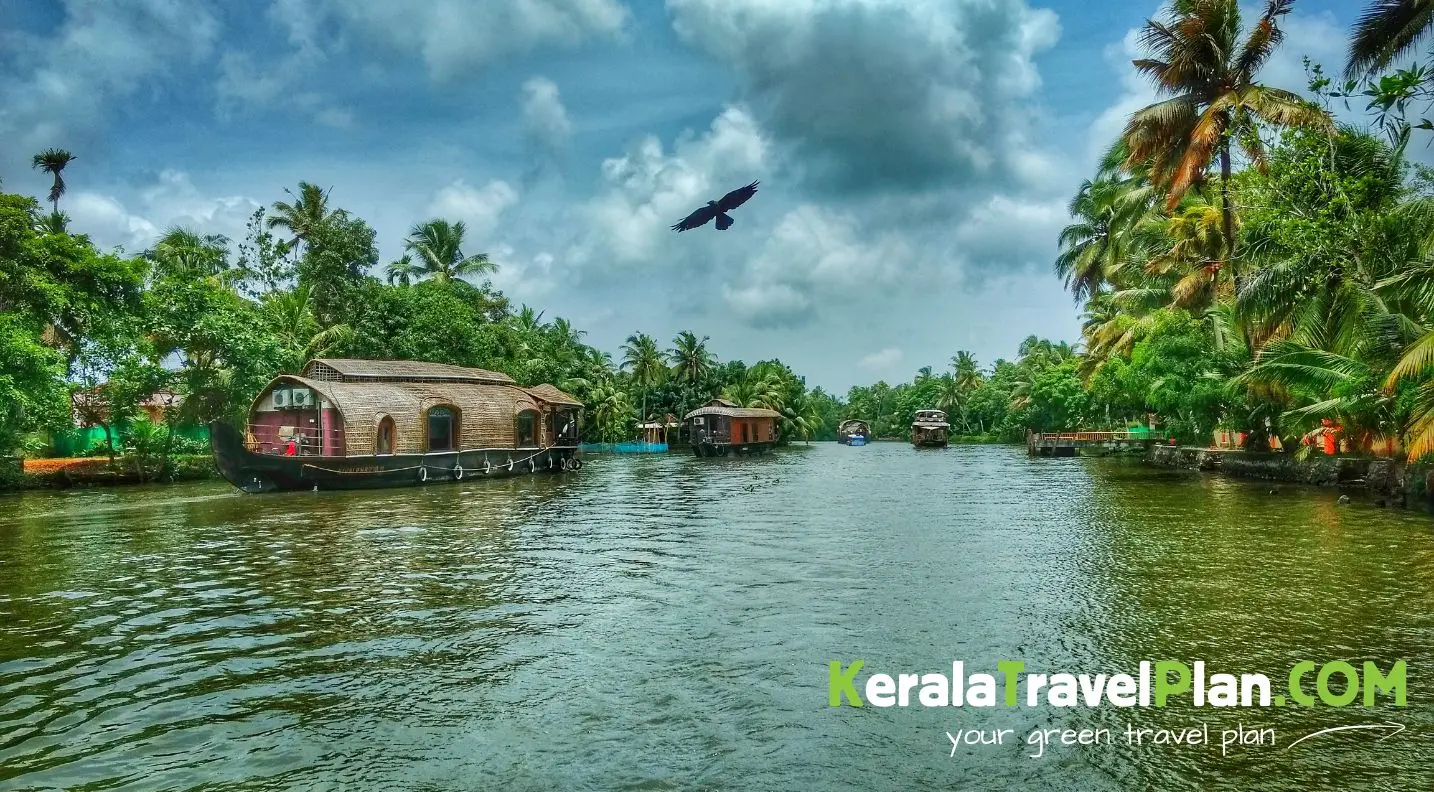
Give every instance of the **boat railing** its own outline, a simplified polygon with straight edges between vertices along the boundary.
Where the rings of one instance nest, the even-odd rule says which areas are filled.
[[[1153,439],[1153,434],[1148,430],[1118,430],[1114,431],[1087,431],[1032,433],[1030,437],[1032,443],[1079,442],[1094,443],[1124,441],[1139,441]]]
[[[344,449],[344,431],[342,427],[326,427],[322,429],[307,427],[293,427],[293,431],[281,434],[278,427],[270,425],[247,424],[244,445],[247,450],[257,454],[284,456],[323,456],[324,447]],[[291,442],[293,447],[291,455],[290,450]]]

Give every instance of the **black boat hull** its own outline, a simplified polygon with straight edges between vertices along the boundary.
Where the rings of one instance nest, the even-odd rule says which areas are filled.
[[[692,446],[694,453],[697,457],[724,457],[730,454],[743,455],[763,455],[775,448],[776,442],[765,442],[734,443],[724,443],[700,442]]]
[[[221,422],[211,423],[211,442],[217,468],[222,476],[237,488],[250,493],[303,490],[346,490],[402,487],[580,469],[582,464],[576,447],[552,447],[544,449],[479,449],[425,454],[352,457],[288,456],[257,454],[245,448],[242,437],[233,427]]]

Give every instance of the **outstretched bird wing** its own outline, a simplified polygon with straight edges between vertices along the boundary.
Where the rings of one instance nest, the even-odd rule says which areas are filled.
[[[671,226],[672,229],[680,232],[697,228],[704,225],[717,215],[718,211],[717,207],[709,205],[701,208],[695,211],[681,221]]]
[[[734,190],[725,195],[718,203],[719,210],[723,212],[728,212],[738,207],[750,199],[757,191],[757,186],[759,182],[755,181],[753,183],[745,187]]]

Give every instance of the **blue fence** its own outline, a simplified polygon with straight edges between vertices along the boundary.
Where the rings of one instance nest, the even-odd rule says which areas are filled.
[[[587,453],[609,453],[630,454],[653,453],[667,453],[668,445],[664,443],[627,442],[625,443],[584,443],[579,445],[579,451]]]

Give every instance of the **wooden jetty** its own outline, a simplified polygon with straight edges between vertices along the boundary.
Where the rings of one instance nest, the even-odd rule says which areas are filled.
[[[1072,457],[1077,455],[1080,447],[1094,447],[1119,448],[1123,446],[1139,444],[1147,446],[1160,442],[1150,429],[1134,429],[1114,431],[1084,431],[1041,433],[1027,431],[1028,456],[1060,457]]]

